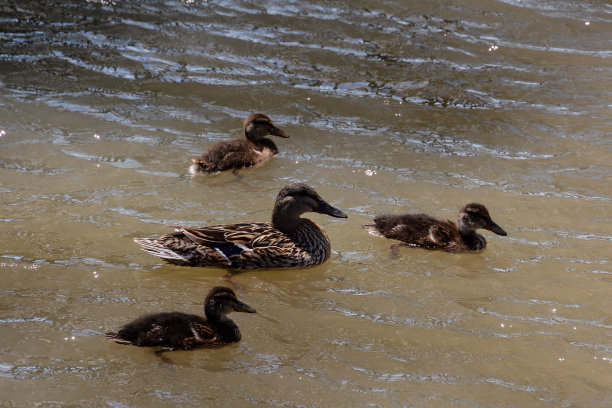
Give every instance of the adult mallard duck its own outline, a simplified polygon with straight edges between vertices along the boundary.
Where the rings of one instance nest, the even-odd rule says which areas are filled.
[[[272,215],[271,223],[245,223],[195,228],[175,226],[175,232],[156,238],[138,238],[134,239],[146,252],[162,258],[171,263],[189,266],[212,266],[231,269],[254,269],[300,267],[316,265],[324,262],[329,258],[331,251],[329,239],[317,224],[308,219],[299,217],[306,212],[316,212],[340,218],[348,218],[345,213],[327,203],[308,185],[301,183],[292,183],[282,188],[277,196]]]
[[[238,169],[255,165],[277,155],[279,151],[275,143],[265,136],[272,135],[286,138],[290,137],[284,131],[274,125],[269,117],[260,113],[253,113],[247,117],[244,123],[244,131],[246,139],[217,142],[206,149],[201,156],[193,158],[190,170],[191,174],[206,173],[214,173],[229,169]]]
[[[424,214],[412,214],[398,215],[386,214],[375,217],[372,223],[363,224],[363,228],[373,234],[400,241],[405,245],[452,251],[472,251],[485,249],[487,243],[485,237],[477,233],[476,229],[485,229],[493,232],[498,235],[507,236],[506,232],[492,220],[487,209],[484,205],[476,203],[470,203],[461,208],[457,217],[457,224],[449,220],[443,220]]]
[[[256,313],[255,309],[238,300],[233,290],[225,287],[214,287],[208,294],[204,303],[205,318],[198,315],[175,312],[167,312],[145,315],[123,326],[116,332],[110,332],[106,333],[107,338],[121,344],[149,347],[161,347],[167,349],[187,349],[199,347],[216,346],[240,341],[241,334],[236,324],[225,315],[233,311],[251,313]]]

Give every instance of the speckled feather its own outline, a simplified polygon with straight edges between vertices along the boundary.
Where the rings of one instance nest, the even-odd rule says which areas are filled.
[[[192,159],[192,163],[197,167],[196,171],[203,173],[213,173],[235,168],[250,167],[259,164],[268,159],[279,154],[279,150],[274,142],[268,139],[263,139],[256,143],[248,140],[235,140],[218,142],[209,147],[201,156]]]
[[[149,347],[180,348],[187,349],[191,348],[212,346],[224,344],[216,335],[215,331],[209,327],[206,319],[198,315],[175,312],[164,312],[155,314],[145,315],[119,329],[117,332],[108,332],[106,337],[121,344]]]
[[[237,140],[220,141],[210,146],[198,157],[192,158],[192,166],[190,170],[192,174],[203,173],[213,173],[231,169],[237,169],[257,165],[278,154],[279,150],[275,143],[264,136],[271,135],[287,138],[289,137],[283,130],[275,126],[269,117],[260,113],[255,113],[248,116],[244,122],[245,139]]]
[[[150,253],[164,258],[170,263],[189,266],[214,266],[235,269],[281,268],[316,265],[326,261],[331,253],[329,238],[315,223],[307,219],[301,219],[292,237],[274,228],[271,223],[248,223],[212,226],[199,228],[175,227],[176,232],[154,239],[143,238],[134,240]],[[159,251],[160,246],[180,257],[166,257],[164,253]]]
[[[241,337],[240,331],[235,323],[226,315],[233,311],[251,313],[256,313],[254,309],[238,300],[232,289],[224,287],[216,287],[210,290],[204,302],[204,312],[206,317],[178,312],[165,312],[144,315],[123,326],[116,332],[107,332],[106,337],[120,344],[148,347],[159,347],[167,349],[188,349],[198,347],[211,347],[240,341]]]
[[[386,214],[375,217],[372,223],[363,224],[363,228],[372,234],[400,241],[406,245],[422,247],[432,249],[441,249],[453,252],[482,250],[486,248],[487,242],[483,235],[476,233],[476,229],[481,228],[490,230],[499,235],[506,235],[505,231],[492,221],[487,209],[483,205],[475,203],[466,204],[459,212],[457,224],[449,220],[444,220],[425,214],[408,214],[400,215]]]
[[[292,183],[282,188],[277,196],[272,215],[272,223],[243,223],[191,228],[175,226],[176,232],[164,235],[158,238],[138,238],[134,239],[146,252],[162,258],[171,263],[188,266],[213,266],[231,269],[250,269],[304,267],[316,265],[326,261],[332,252],[328,236],[311,220],[299,216],[310,211],[345,219],[347,215],[325,202],[311,187],[301,183]]]

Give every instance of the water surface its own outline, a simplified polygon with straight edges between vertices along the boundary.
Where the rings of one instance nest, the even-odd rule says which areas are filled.
[[[389,1],[385,2],[283,1],[102,1],[6,2],[0,5],[0,224],[3,243],[0,250],[0,388],[3,402],[11,406],[229,406],[608,407],[612,401],[612,269],[610,265],[612,206],[612,147],[610,106],[612,7],[603,1]],[[274,197],[283,184],[304,181],[350,216],[346,221],[310,214],[329,234],[334,252],[329,262],[311,269],[250,272],[235,277],[240,298],[258,310],[257,315],[233,314],[243,334],[243,342],[219,349],[174,352],[168,365],[148,349],[109,344],[102,334],[143,313],[166,310],[200,312],[207,289],[225,282],[222,270],[169,266],[139,250],[131,238],[166,233],[168,224],[200,225],[269,219]],[[380,213],[425,212],[453,220],[458,208],[471,200],[484,203],[508,237],[485,233],[490,247],[478,254],[451,254],[406,248],[394,256],[387,241],[362,232],[360,225]],[[213,142],[241,136],[242,119],[254,111],[265,112],[292,137],[277,140],[282,154],[262,166],[233,174],[191,178],[188,159]]]

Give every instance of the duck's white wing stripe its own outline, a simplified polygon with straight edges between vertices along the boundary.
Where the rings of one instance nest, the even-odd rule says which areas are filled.
[[[229,258],[224,254],[222,250],[217,247],[214,247],[214,250],[222,256],[229,262],[231,262]]]
[[[252,249],[248,247],[243,244],[234,242],[233,244],[244,251],[251,251]]]

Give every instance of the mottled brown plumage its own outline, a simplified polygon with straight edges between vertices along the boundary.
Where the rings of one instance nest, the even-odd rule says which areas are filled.
[[[176,232],[157,238],[140,238],[134,239],[146,252],[162,258],[171,263],[189,266],[213,266],[231,269],[258,269],[300,267],[316,265],[326,261],[331,253],[329,238],[315,223],[308,219],[299,217],[306,212],[316,212],[340,218],[347,218],[346,214],[327,203],[308,185],[301,183],[293,183],[286,186],[278,193],[270,223],[245,223],[195,228],[175,226]]]
[[[492,220],[486,207],[482,204],[470,203],[461,208],[458,214],[457,224],[449,220],[443,220],[424,214],[412,214],[398,215],[386,214],[375,217],[373,222],[363,225],[364,229],[375,235],[379,235],[400,241],[406,245],[451,251],[472,251],[485,249],[487,243],[485,237],[477,233],[476,229],[486,229],[504,237],[508,234]]]
[[[225,315],[233,311],[252,313],[256,312],[253,308],[239,301],[231,289],[224,287],[214,287],[208,294],[204,303],[205,318],[198,315],[175,312],[165,312],[143,316],[123,326],[116,332],[107,332],[106,337],[118,343],[147,347],[159,347],[167,349],[188,349],[198,347],[216,346],[240,341],[241,334],[236,324]]]
[[[248,116],[244,123],[244,131],[246,139],[241,139],[217,142],[206,149],[201,156],[193,158],[190,170],[191,174],[204,173],[214,173],[229,169],[238,169],[255,165],[277,155],[279,151],[274,142],[264,136],[271,135],[287,138],[289,137],[284,131],[274,125],[269,117],[259,112]]]

